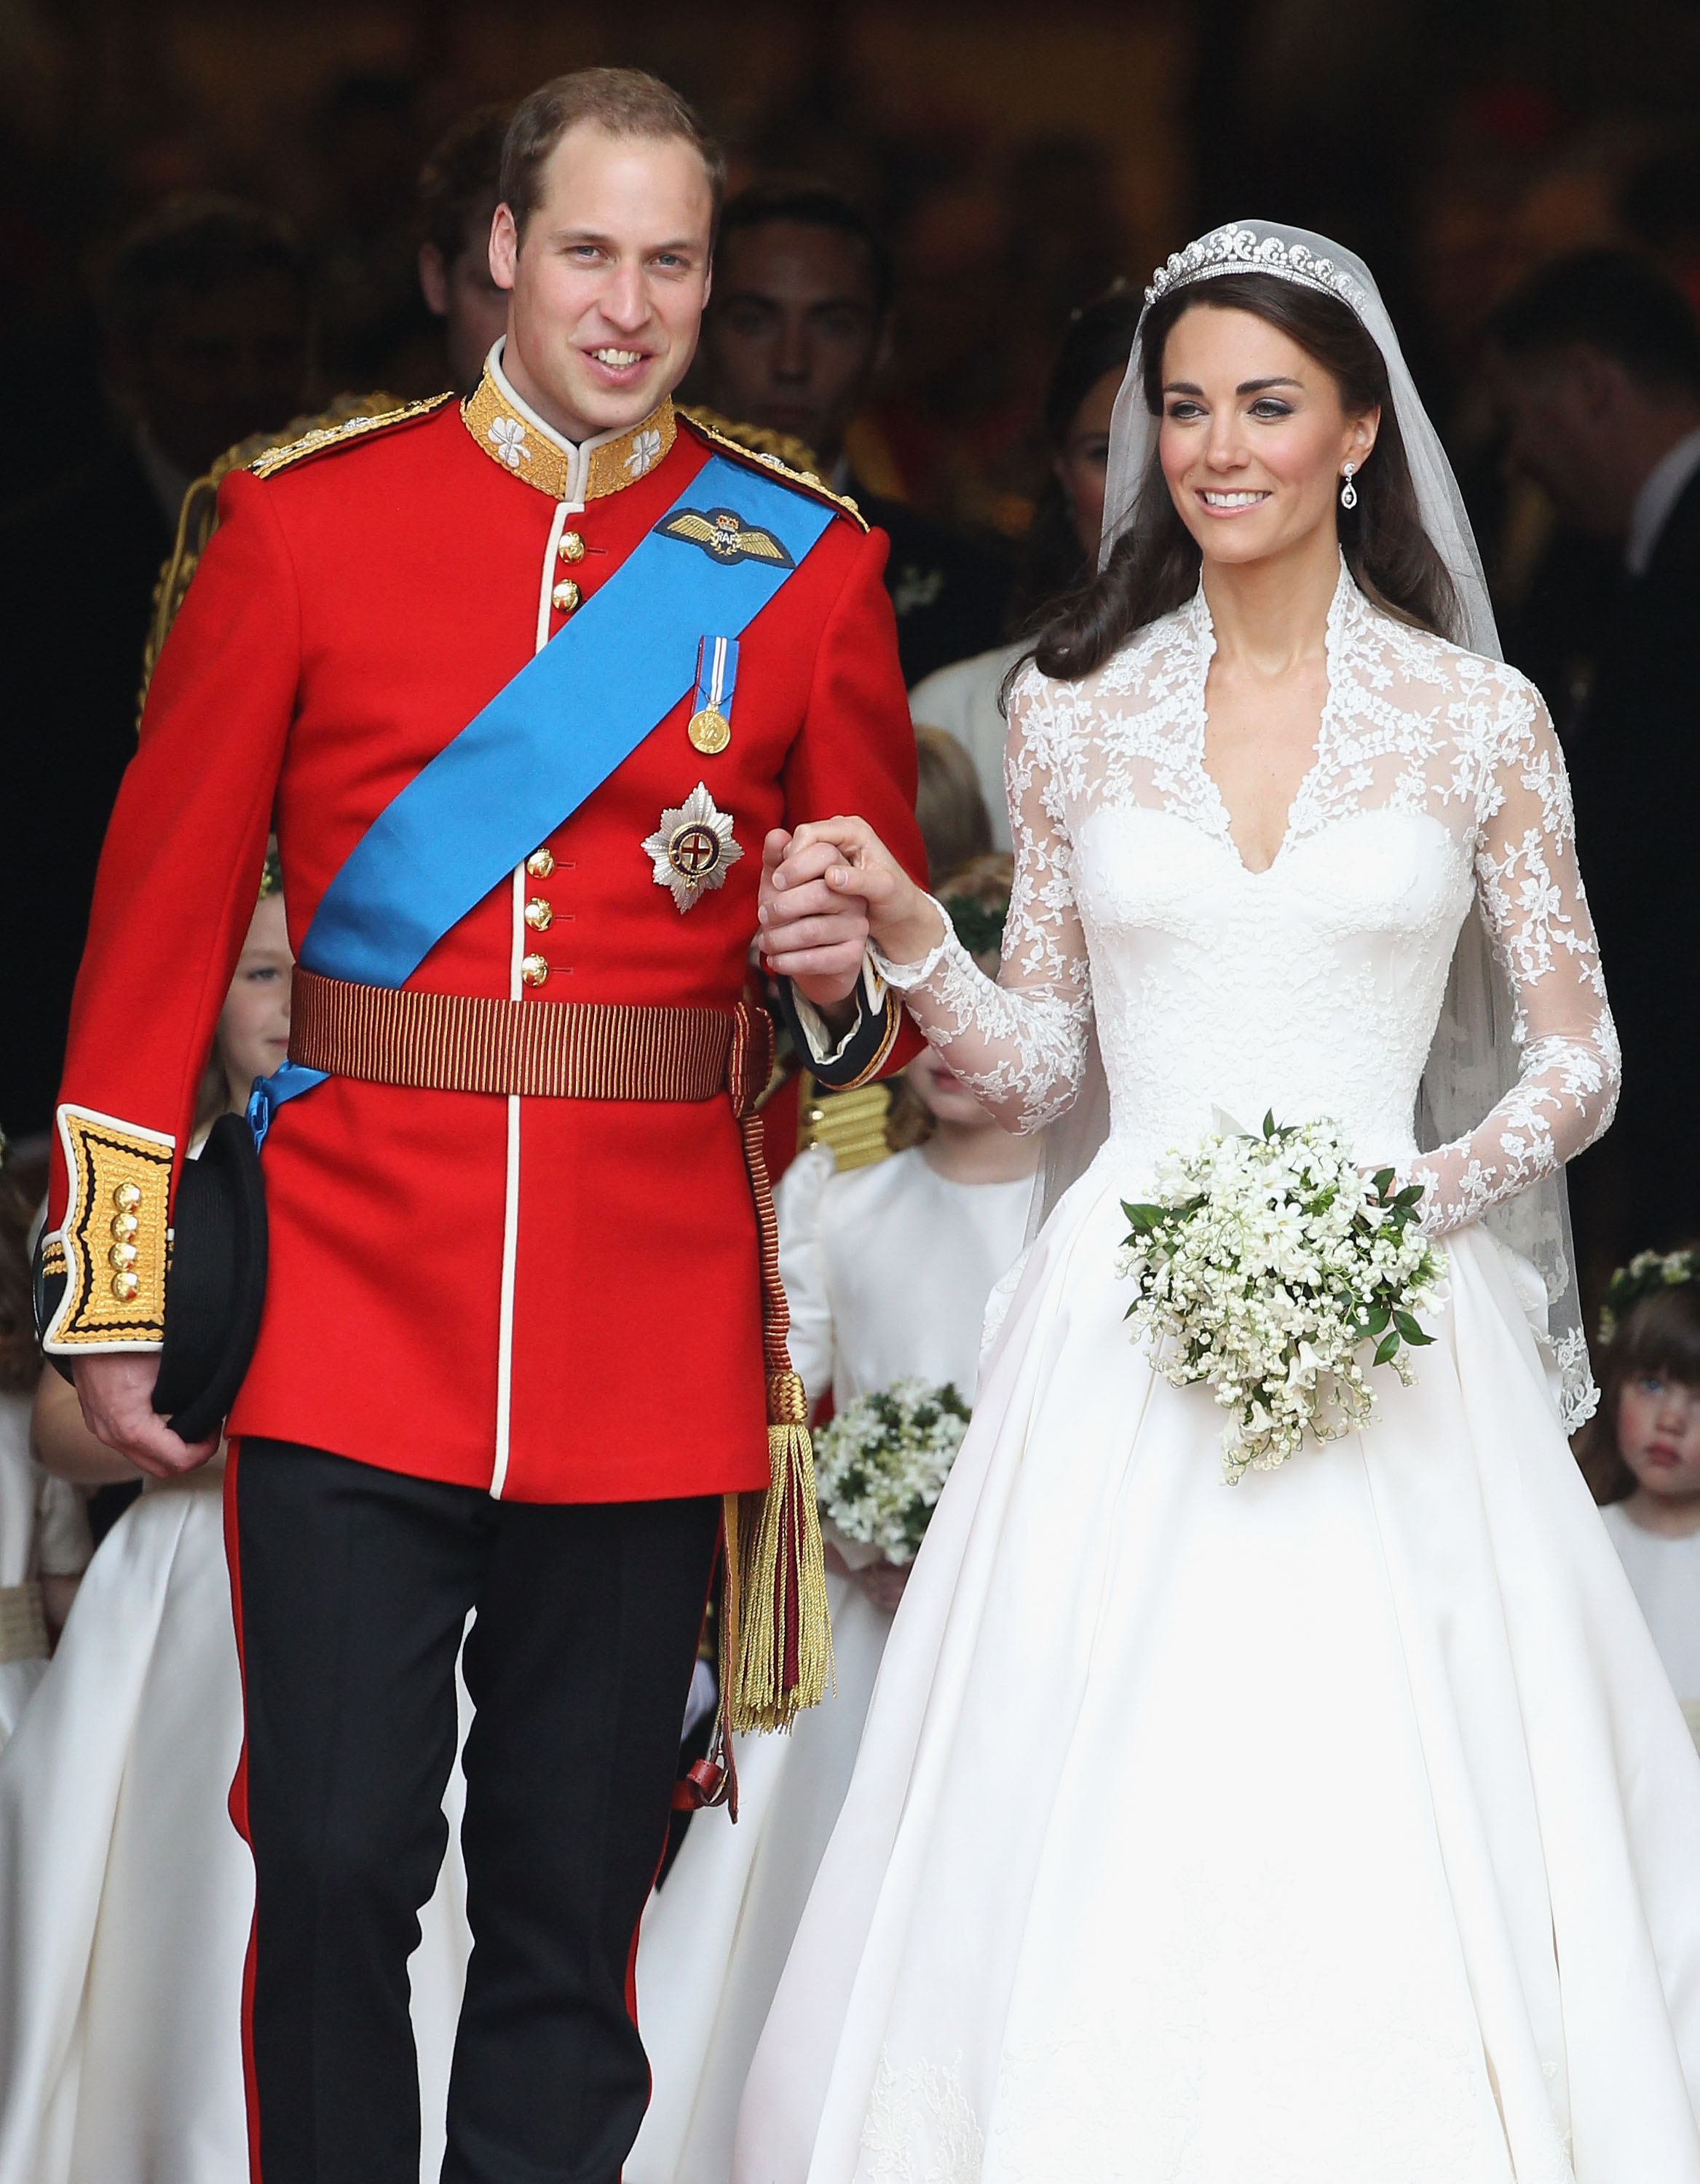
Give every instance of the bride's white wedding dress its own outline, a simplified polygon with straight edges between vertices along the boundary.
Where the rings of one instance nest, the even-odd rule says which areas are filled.
[[[1316,755],[1271,867],[1246,869],[1203,760],[1210,623],[1201,593],[1077,685],[1023,674],[1012,700],[1009,772],[1018,866],[1001,986],[982,979],[954,942],[893,974],[923,1026],[983,1096],[1041,1120],[1072,1098],[1094,1017],[1112,1094],[1111,1138],[1038,1236],[986,1359],[972,1426],[893,1630],[853,1783],[755,2059],[739,2120],[738,2184],[1700,2184],[1700,1765],[1623,1573],[1567,1448],[1550,1365],[1524,1314],[1534,1273],[1476,1225],[1481,1212],[1569,1156],[1608,1119],[1617,1065],[1558,745],[1522,677],[1376,612],[1343,573],[1329,623],[1329,692]],[[1211,1393],[1169,1387],[1128,1337],[1115,1251],[1157,1156],[1231,1113],[1253,1127],[1270,1107],[1282,1121],[1335,1116],[1364,1160],[1422,1173],[1452,1253],[1451,1292],[1408,1390],[1383,1371],[1369,1429],[1226,1487]],[[1455,940],[1474,900],[1517,996],[1522,1079],[1470,1139],[1419,1159],[1412,1116]]]

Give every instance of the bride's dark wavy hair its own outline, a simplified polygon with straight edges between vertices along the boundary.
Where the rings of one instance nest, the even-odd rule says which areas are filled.
[[[1399,619],[1444,636],[1459,627],[1459,604],[1452,577],[1425,532],[1381,353],[1356,314],[1338,298],[1269,273],[1247,270],[1183,286],[1161,298],[1145,315],[1142,352],[1145,399],[1152,416],[1162,415],[1164,353],[1168,336],[1184,311],[1199,307],[1250,312],[1285,332],[1331,375],[1349,417],[1380,407],[1381,415],[1374,449],[1357,476],[1357,506],[1336,511],[1340,547],[1351,574],[1369,600]],[[1156,521],[1123,533],[1104,568],[1062,599],[1039,632],[1032,655],[1041,672],[1054,680],[1074,680],[1096,669],[1140,629],[1184,603],[1197,589],[1201,554],[1168,492],[1155,446],[1140,492],[1157,511]]]

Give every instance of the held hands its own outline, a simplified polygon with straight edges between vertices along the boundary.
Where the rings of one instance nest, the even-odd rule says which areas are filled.
[[[105,1353],[76,1358],[72,1370],[85,1424],[96,1438],[152,1477],[167,1479],[186,1473],[209,1461],[219,1447],[218,1435],[192,1446],[183,1441],[153,1407],[152,1396],[160,1363],[157,1353]]]
[[[765,839],[758,914],[763,961],[773,974],[789,978],[817,1007],[829,1006],[849,999],[860,973],[865,944],[870,937],[893,963],[918,961],[941,940],[945,933],[939,915],[865,822],[856,817],[837,817],[820,822],[805,822],[791,833],[776,828]]]

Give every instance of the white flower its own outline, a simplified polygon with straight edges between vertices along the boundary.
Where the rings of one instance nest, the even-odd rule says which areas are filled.
[[[496,417],[488,429],[488,437],[494,445],[499,460],[511,469],[517,470],[522,460],[530,460],[530,452],[526,444],[526,427],[521,421],[506,415]]]
[[[1446,1258],[1422,1236],[1415,1192],[1381,1194],[1359,1171],[1335,1126],[1324,1121],[1278,1130],[1270,1119],[1260,1137],[1228,1132],[1165,1155],[1158,1165],[1153,1201],[1129,1210],[1133,1228],[1117,1255],[1116,1271],[1137,1286],[1129,1316],[1135,1338],[1148,1341],[1156,1369],[1175,1386],[1207,1382],[1227,1415],[1222,1438],[1224,1474],[1234,1481],[1248,1468],[1274,1468],[1310,1438],[1324,1442],[1368,1424],[1373,1402],[1358,1354],[1368,1345],[1408,1384],[1404,1345],[1427,1340],[1413,1315],[1437,1301]]]
[[[817,1494],[822,1513],[848,1538],[876,1546],[887,1561],[901,1564],[913,1558],[967,1429],[969,1411],[953,1385],[936,1387],[909,1377],[856,1399],[836,1413],[815,1441]]]
[[[625,459],[623,465],[634,480],[645,475],[661,454],[661,434],[658,429],[649,428],[638,432],[634,437],[630,452]]]

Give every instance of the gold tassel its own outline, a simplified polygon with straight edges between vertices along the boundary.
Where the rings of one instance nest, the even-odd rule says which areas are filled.
[[[728,1711],[733,1730],[788,1730],[799,1711],[821,1702],[833,1685],[833,1650],[811,1449],[803,1384],[794,1371],[768,1374],[770,1484],[766,1495],[741,1496],[735,1552],[728,1525],[727,1587],[737,1625],[732,1635],[734,1673]]]

